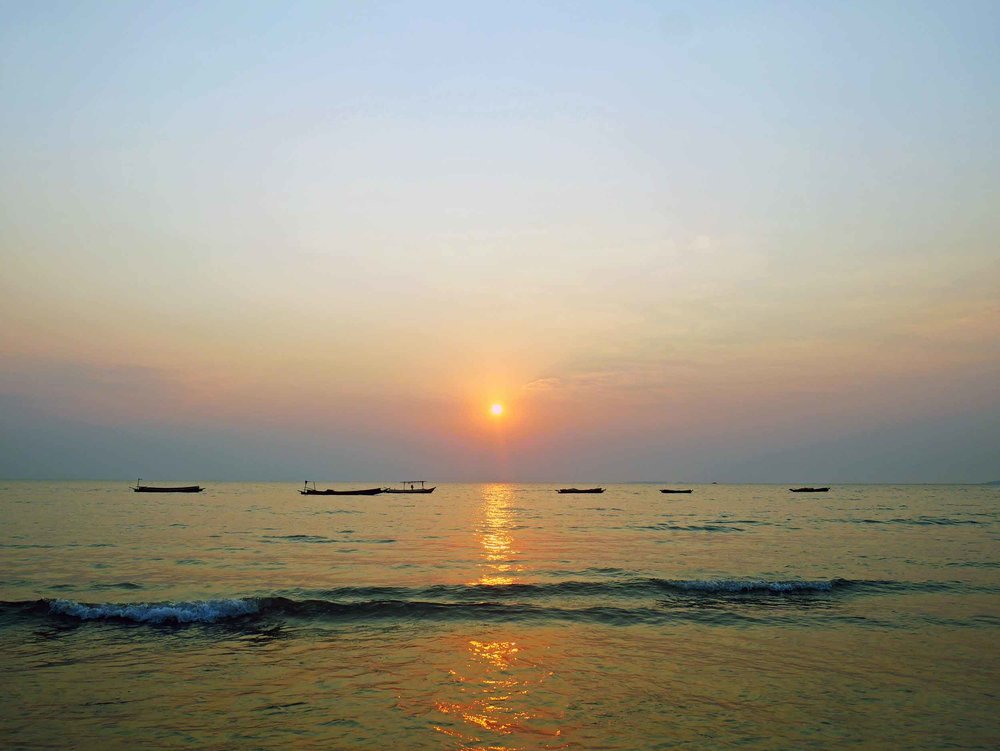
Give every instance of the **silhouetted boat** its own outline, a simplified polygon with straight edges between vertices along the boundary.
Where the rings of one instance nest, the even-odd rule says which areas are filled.
[[[801,493],[823,492],[827,492],[831,489],[828,487],[813,487],[805,486],[807,487],[793,488],[788,489],[792,492]]]
[[[671,494],[689,494],[693,492],[691,489],[660,489],[660,493]]]
[[[196,493],[201,492],[205,489],[197,485],[187,486],[158,487],[141,485],[141,478],[138,478],[136,486],[129,486],[134,492],[151,493]]]
[[[382,489],[377,487],[375,488],[346,490],[334,490],[332,489],[318,490],[313,482],[313,487],[309,488],[309,482],[307,481],[299,492],[304,495],[377,495],[381,493]]]
[[[418,481],[404,481],[400,483],[401,488],[383,488],[381,492],[392,494],[430,494],[436,489],[436,485],[429,488],[425,487],[425,481],[420,480]],[[420,488],[415,486],[419,484]]]
[[[557,489],[557,493],[564,494],[599,493],[605,492],[605,488],[597,487],[595,488],[580,489],[576,488],[565,488]]]

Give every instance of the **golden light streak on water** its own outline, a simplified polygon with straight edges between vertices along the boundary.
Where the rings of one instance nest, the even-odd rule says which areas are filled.
[[[549,667],[524,658],[522,646],[513,640],[486,640],[468,639],[466,647],[466,660],[459,670],[452,670],[448,673],[460,698],[435,702],[434,709],[441,714],[460,718],[464,725],[460,727],[447,727],[442,723],[434,724],[434,730],[462,740],[464,751],[487,749],[494,751],[517,751],[525,746],[503,742],[508,738],[538,738],[541,745],[532,747],[553,749],[562,747],[562,731],[558,724],[561,718],[539,708],[533,692],[553,674]]]
[[[489,638],[469,638],[464,642],[466,659],[462,665],[447,672],[458,699],[436,701],[434,707],[441,714],[462,718],[463,728],[447,727],[441,722],[433,726],[435,730],[463,740],[462,751],[519,751],[524,745],[502,742],[506,738],[538,737],[538,748],[554,749],[562,747],[561,730],[557,724],[561,718],[536,707],[532,690],[553,675],[551,667],[524,658],[522,645],[515,639],[498,637],[493,628]],[[516,498],[511,485],[496,483],[482,487],[479,519],[474,529],[479,548],[479,577],[469,584],[488,586],[501,586],[519,583],[527,573],[517,558],[523,554],[513,534],[516,523]]]
[[[476,529],[476,533],[481,549],[480,577],[475,583],[491,586],[516,584],[520,580],[518,574],[523,573],[523,568],[515,559],[522,552],[515,548],[515,540],[511,533],[514,525],[513,504],[513,492],[509,485],[498,483],[484,486],[482,493],[482,517]]]

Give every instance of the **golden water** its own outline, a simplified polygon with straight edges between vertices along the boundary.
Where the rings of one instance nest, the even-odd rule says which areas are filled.
[[[883,749],[997,748],[1000,744],[996,707],[1000,688],[1000,489],[982,486],[843,486],[821,495],[797,495],[780,486],[695,486],[693,495],[668,496],[647,485],[616,485],[601,495],[558,496],[551,485],[441,485],[432,496],[303,497],[287,484],[214,484],[202,495],[137,496],[120,483],[22,483],[0,485],[0,659],[5,695],[0,705],[0,745],[8,748],[653,749]]]

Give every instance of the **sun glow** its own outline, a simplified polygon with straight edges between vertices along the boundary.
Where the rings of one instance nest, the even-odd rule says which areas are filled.
[[[504,410],[504,406],[499,403],[494,403],[490,408],[490,412],[495,416],[499,416],[503,414]]]

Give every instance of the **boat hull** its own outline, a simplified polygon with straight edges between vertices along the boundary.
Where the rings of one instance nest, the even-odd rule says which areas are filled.
[[[666,494],[689,494],[693,492],[691,489],[660,489],[660,492]]]
[[[145,486],[135,486],[131,488],[133,492],[146,493],[195,493],[202,492],[205,488],[198,486],[157,487]]]
[[[803,487],[799,488],[789,488],[790,492],[801,493],[814,493],[827,492],[831,489],[828,487]]]
[[[567,488],[557,489],[557,492],[561,494],[599,494],[605,492],[605,488],[591,488],[587,489]]]
[[[429,488],[405,489],[394,489],[388,488],[382,489],[382,493],[393,494],[428,494],[433,492],[436,488],[436,486]]]
[[[377,495],[383,492],[381,488],[360,489],[339,491],[330,489],[320,490],[309,488],[298,491],[304,495],[364,495],[366,496]]]

